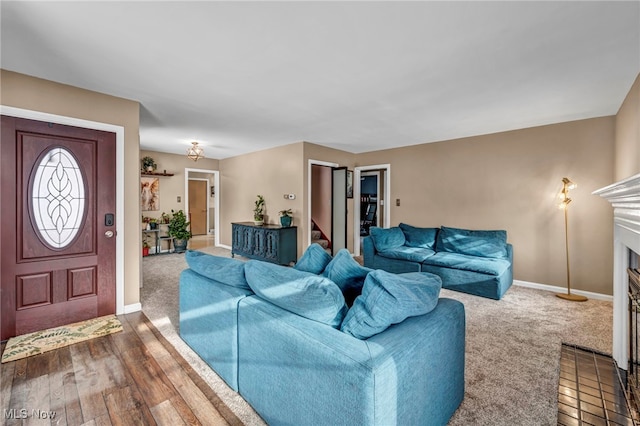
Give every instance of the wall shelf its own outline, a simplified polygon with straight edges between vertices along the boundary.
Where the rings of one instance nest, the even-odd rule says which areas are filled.
[[[175,175],[173,173],[169,173],[163,172],[165,173],[149,172],[143,171],[142,173],[141,171],[141,176],[164,176],[168,177],[173,176]]]

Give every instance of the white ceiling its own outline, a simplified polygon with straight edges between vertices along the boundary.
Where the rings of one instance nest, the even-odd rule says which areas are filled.
[[[307,141],[356,153],[615,114],[640,70],[640,2],[336,2],[203,2],[1,2],[1,68],[138,101],[141,105],[140,128],[141,149],[183,154],[193,139],[201,142],[208,157],[222,158],[294,142]]]

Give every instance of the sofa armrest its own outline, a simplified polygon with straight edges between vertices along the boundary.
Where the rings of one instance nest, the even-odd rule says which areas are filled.
[[[198,355],[221,376],[232,389],[237,390],[237,307],[238,301],[253,293],[253,291],[226,285],[205,277],[187,268],[180,274],[179,295],[179,306],[180,336]]]
[[[239,302],[239,392],[269,424],[290,424],[305,425],[328,424],[341,425],[363,424],[376,425],[401,424],[445,424],[462,401],[464,390],[465,315],[463,304],[450,299],[442,299],[431,313],[408,319],[367,340],[360,340],[328,326],[292,314],[252,295]]]
[[[373,267],[374,263],[374,257],[376,253],[375,247],[373,243],[371,236],[366,236],[363,240],[363,259],[365,267]]]

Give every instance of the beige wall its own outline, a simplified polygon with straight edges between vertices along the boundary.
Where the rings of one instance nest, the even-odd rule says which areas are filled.
[[[640,173],[640,73],[618,112],[616,117],[615,140],[615,182],[636,174]]]
[[[265,222],[271,224],[280,224],[279,211],[291,208],[293,215],[293,225],[298,226],[298,253],[301,251],[302,238],[300,229],[303,210],[303,183],[300,178],[303,173],[302,158],[303,146],[302,142],[287,145],[221,160],[219,161],[220,183],[219,193],[220,199],[220,229],[215,231],[220,233],[220,242],[224,245],[231,245],[231,222],[253,222],[253,214],[254,202],[258,194],[262,195],[265,199]],[[284,194],[295,193],[295,200],[284,199]]]
[[[185,168],[209,170],[218,170],[219,166],[219,160],[206,158],[194,162],[186,157],[186,147],[185,149],[185,155],[181,155],[150,151],[140,151],[139,158],[141,159],[146,156],[152,157],[158,166],[156,172],[163,172],[172,173],[175,175],[168,177],[159,176],[160,192],[159,190],[160,206],[158,211],[142,211],[141,214],[145,216],[159,218],[162,212],[170,213],[172,209],[187,211],[185,204]],[[189,177],[210,178],[210,185],[213,185],[213,177],[197,173],[191,172]],[[211,207],[213,207],[214,198],[211,198],[210,203]],[[211,228],[213,228],[213,221],[211,220]],[[180,196],[180,202],[176,201]]]
[[[124,206],[125,211],[124,224],[124,264],[125,284],[124,305],[139,303],[140,265],[141,250],[139,194],[139,106],[138,102],[110,96],[20,74],[0,69],[2,105],[63,116],[116,125],[124,127],[125,140],[124,165],[124,177],[125,181]]]
[[[358,165],[391,163],[391,226],[404,222],[418,226],[448,226],[475,229],[504,229],[508,231],[508,239],[514,246],[514,276],[518,280],[566,287],[566,275],[563,213],[557,208],[557,194],[561,186],[562,177],[567,176],[580,185],[570,194],[573,200],[569,213],[572,288],[612,295],[612,212],[610,204],[590,192],[613,182],[614,132],[615,117],[604,117],[449,141],[367,153],[356,156]],[[395,201],[398,197],[402,204],[396,208]]]
[[[305,218],[309,217],[307,184],[308,178],[308,159],[337,163],[351,168],[353,164],[354,154],[305,142],[296,143],[220,160],[220,231],[221,244],[231,245],[231,222],[253,221],[253,207],[257,194],[264,195],[266,202],[266,222],[279,225],[279,211],[291,208],[293,212],[293,225],[297,226],[298,257],[304,252],[308,244],[307,235],[310,225]],[[353,204],[351,199],[346,203],[349,211],[348,224],[348,235],[349,249],[352,250],[353,227],[350,213]],[[295,200],[284,200],[284,194],[295,193]]]

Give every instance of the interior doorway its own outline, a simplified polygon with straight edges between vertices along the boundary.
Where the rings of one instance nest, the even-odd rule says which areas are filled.
[[[327,249],[331,248],[330,237],[332,233],[331,221],[332,209],[331,190],[332,180],[332,169],[340,166],[336,163],[328,162],[310,159],[308,163],[308,193],[307,222],[309,225],[307,235],[307,246],[317,242]]]
[[[206,224],[203,230],[195,225],[196,229],[192,228],[191,232],[196,236],[189,241],[189,248],[201,248],[208,245],[220,246],[220,233],[216,231],[219,227],[220,195],[221,190],[220,186],[219,171],[206,169],[185,168],[185,203],[187,216],[191,218],[196,217],[196,221],[203,222],[203,219],[197,219],[204,213],[196,210],[206,210],[205,216]],[[199,182],[203,182],[206,187],[204,191],[204,198],[206,201],[206,208],[192,206],[191,201],[194,196],[191,192],[190,185],[190,181]],[[197,233],[205,231],[202,235]],[[199,195],[202,190],[198,190]]]
[[[354,232],[354,255],[361,255],[361,243],[363,238],[369,234],[369,230],[371,226],[377,226],[386,228],[390,227],[390,203],[385,201],[391,199],[390,186],[390,164],[378,164],[380,165],[360,166],[354,168],[354,218],[354,229],[361,231],[359,232]]]

